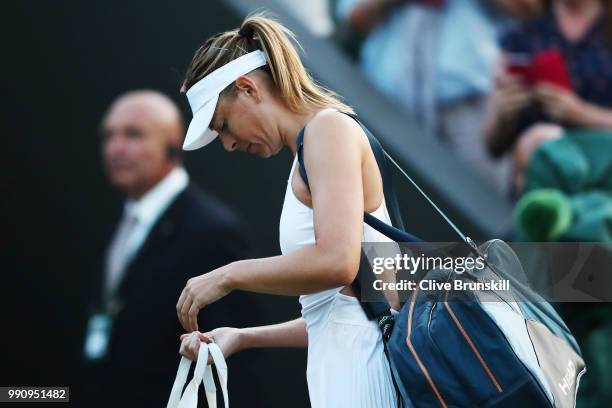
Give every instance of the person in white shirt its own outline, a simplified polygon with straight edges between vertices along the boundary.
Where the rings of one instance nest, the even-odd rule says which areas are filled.
[[[127,199],[122,220],[107,254],[105,281],[107,293],[113,292],[125,271],[125,266],[141,246],[155,222],[177,195],[185,189],[189,181],[189,176],[180,163],[178,147],[182,138],[182,121],[180,113],[172,101],[167,97],[152,91],[138,91],[124,95],[113,104],[104,122],[103,139],[103,155],[106,172],[112,184],[124,193]]]

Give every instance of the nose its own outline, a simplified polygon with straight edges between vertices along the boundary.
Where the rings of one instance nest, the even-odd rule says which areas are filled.
[[[231,152],[235,151],[238,147],[238,143],[235,139],[230,136],[224,135],[219,134],[219,138],[220,138],[224,148],[226,151]]]
[[[123,150],[124,146],[123,142],[120,138],[115,135],[109,135],[104,142],[103,147],[105,154],[111,157],[115,156]]]

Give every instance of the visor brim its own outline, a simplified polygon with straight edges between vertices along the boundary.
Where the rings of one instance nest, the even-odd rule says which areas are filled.
[[[193,117],[189,125],[183,146],[183,150],[189,151],[198,149],[205,146],[213,141],[219,133],[209,128],[217,103],[219,97],[217,94],[216,96],[199,109]]]

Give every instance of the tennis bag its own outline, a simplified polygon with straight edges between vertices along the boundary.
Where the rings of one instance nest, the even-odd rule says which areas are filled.
[[[435,269],[426,272],[422,279],[444,282],[452,280],[471,281],[508,280],[510,290],[481,292],[476,290],[416,290],[395,316],[386,301],[360,302],[368,318],[376,320],[381,330],[387,356],[400,403],[408,407],[506,407],[510,408],[549,407],[574,408],[580,378],[586,371],[578,344],[565,324],[553,307],[530,288],[518,257],[505,242],[495,239],[478,246],[460,231],[411,178],[395,163],[365,126],[360,123],[368,138],[382,175],[385,198],[394,227],[364,212],[365,223],[396,242],[424,242],[418,238],[404,231],[398,204],[392,187],[389,161],[393,163],[420,193],[456,232],[470,257],[482,257],[485,267],[460,274],[450,269]],[[361,266],[352,286],[359,295],[361,287],[372,284],[374,278],[366,256],[362,249]],[[297,137],[297,150],[300,174],[308,186],[303,150],[304,128]]]

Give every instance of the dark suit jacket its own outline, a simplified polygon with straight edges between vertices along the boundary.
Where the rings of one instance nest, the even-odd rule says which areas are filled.
[[[93,364],[84,360],[83,385],[71,395],[71,401],[87,407],[100,406],[165,407],[180,359],[178,352],[180,344],[179,335],[185,333],[178,320],[175,307],[180,294],[188,279],[248,256],[246,241],[236,217],[219,202],[190,184],[159,218],[137,254],[128,266],[118,290],[118,296],[123,306],[113,322],[107,358],[102,362]],[[236,292],[205,308],[199,314],[199,330],[204,331],[223,326],[244,327],[257,320],[257,311],[251,294]],[[228,361],[230,376],[229,385],[234,402],[242,393],[251,400],[257,400],[251,358],[233,358]],[[101,267],[92,292],[91,312],[101,304],[103,273]]]

